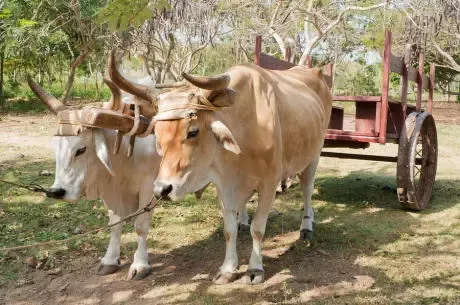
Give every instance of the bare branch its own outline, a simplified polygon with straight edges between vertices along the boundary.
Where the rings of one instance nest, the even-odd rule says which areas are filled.
[[[384,2],[377,4],[365,7],[359,6],[348,6],[343,9],[335,19],[335,20],[330,23],[321,31],[317,31],[316,35],[312,39],[312,40],[308,42],[304,49],[303,53],[299,61],[298,65],[304,65],[308,56],[309,56],[312,50],[320,40],[338,25],[343,19],[348,12],[355,11],[361,11],[359,12],[367,11],[375,9],[386,6],[388,4],[385,0]],[[314,12],[307,12],[307,13],[316,17],[318,15]],[[315,23],[306,18],[306,22],[313,24]],[[317,29],[317,26],[314,27]]]
[[[454,59],[450,54],[445,51],[432,39],[431,42],[438,52],[449,62],[450,66],[450,68],[459,72],[460,72],[460,66]]]

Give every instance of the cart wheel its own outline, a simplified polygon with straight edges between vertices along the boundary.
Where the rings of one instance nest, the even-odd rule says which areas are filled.
[[[397,192],[399,201],[407,208],[415,210],[422,210],[427,207],[431,196],[437,168],[437,152],[438,148],[436,126],[433,116],[429,112],[417,113],[413,112],[408,116],[402,129],[399,143],[397,167]]]

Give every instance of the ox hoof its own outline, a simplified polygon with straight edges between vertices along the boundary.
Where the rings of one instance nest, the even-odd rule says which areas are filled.
[[[246,224],[239,223],[241,224],[238,225],[238,231],[241,232],[250,232],[250,225]]]
[[[313,239],[313,231],[307,230],[308,229],[304,229],[300,230],[300,237],[299,239],[306,242],[311,242]]]
[[[106,275],[114,273],[119,270],[120,266],[121,265],[106,265],[102,263],[100,263],[97,269],[96,275]]]
[[[246,273],[243,278],[243,282],[246,284],[254,285],[255,284],[259,284],[263,282],[264,280],[264,270],[253,269],[249,269]]]
[[[232,282],[236,279],[237,275],[237,273],[224,272],[218,271],[218,272],[214,278],[213,277],[212,283],[218,285],[226,284]]]
[[[132,264],[130,268],[127,276],[127,280],[139,280],[143,279],[149,275],[152,271],[152,267],[149,265],[141,265],[135,266],[137,265]]]

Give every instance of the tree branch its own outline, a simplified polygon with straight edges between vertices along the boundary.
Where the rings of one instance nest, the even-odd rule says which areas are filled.
[[[286,53],[286,47],[283,39],[279,33],[277,33],[274,27],[274,23],[276,19],[280,9],[282,2],[281,1],[277,1],[276,9],[275,10],[271,18],[269,25],[269,34],[273,36],[277,43],[279,47],[283,57],[283,59]]]
[[[308,56],[309,56],[312,50],[320,40],[340,23],[348,12],[355,11],[367,11],[375,9],[386,6],[388,4],[385,0],[384,2],[377,4],[365,7],[357,6],[348,6],[343,9],[335,19],[335,20],[328,24],[322,31],[318,31],[311,41],[306,45],[302,55],[299,61],[299,65],[304,65]],[[305,12],[317,18],[317,13],[311,12]],[[315,24],[309,20],[311,24]],[[304,21],[307,22],[308,18]]]
[[[438,52],[449,62],[450,66],[450,68],[456,71],[460,72],[460,66],[450,54],[445,51],[432,39],[431,42]]]

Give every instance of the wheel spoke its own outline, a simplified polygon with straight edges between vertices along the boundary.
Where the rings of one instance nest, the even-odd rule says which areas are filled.
[[[421,168],[420,168],[416,166],[414,166],[414,181],[415,189],[417,192],[420,180],[421,172]]]

